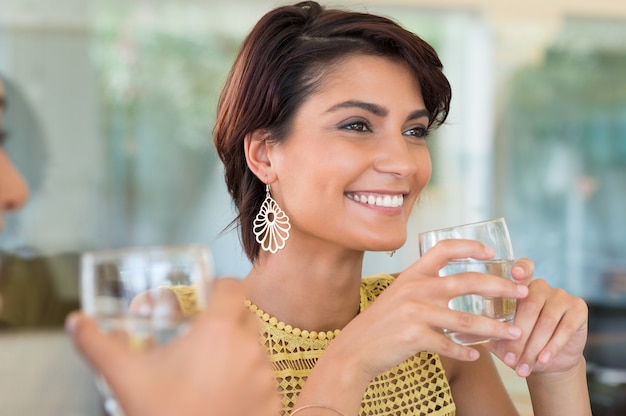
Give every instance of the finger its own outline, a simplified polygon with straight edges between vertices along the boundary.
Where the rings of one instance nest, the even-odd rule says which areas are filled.
[[[535,365],[540,352],[549,342],[559,325],[562,314],[552,308],[547,307],[543,309],[537,322],[533,330],[515,367],[516,373],[521,377],[527,377],[530,373]]]
[[[518,300],[514,324],[522,330],[522,336],[515,341],[507,343],[502,349],[504,350],[502,358],[505,364],[513,368],[520,367],[522,354],[529,348],[534,347],[528,347],[530,338],[536,331],[535,326],[540,320],[542,314],[547,303],[550,289],[546,282],[541,279],[533,281],[531,288],[531,293],[528,297]],[[545,338],[543,342],[548,342]],[[537,337],[534,342],[537,342]]]
[[[505,339],[513,340],[521,337],[521,329],[513,325],[490,318],[485,316],[450,310],[449,312],[439,313],[433,320],[432,324],[445,329],[450,332],[472,335],[482,338]]]
[[[534,262],[527,258],[519,258],[515,263],[511,271],[511,274],[514,280],[518,283],[528,285],[532,280],[534,272]]]
[[[431,275],[437,275],[440,269],[446,266],[452,259],[469,258],[473,258],[479,260],[486,260],[492,258],[495,253],[494,249],[474,240],[455,239],[441,240],[434,246],[421,256],[420,260],[413,264],[409,269],[414,269],[419,272]]]
[[[96,322],[91,318],[86,316],[80,312],[73,312],[66,318],[66,330],[70,335],[76,347],[90,364],[107,378],[111,374],[115,374],[115,368],[122,368],[126,367],[130,360],[131,353],[125,345],[117,341],[114,337],[104,334],[99,328]]]
[[[551,297],[552,301],[543,308],[536,324],[516,367],[518,374],[523,377],[529,375],[536,363],[545,364],[559,351],[586,322],[585,313],[578,313],[578,303],[572,303],[569,295],[561,289],[555,289]]]
[[[465,272],[459,274],[442,277],[441,280],[446,299],[450,299],[459,296],[474,294],[486,297],[522,298],[528,295],[528,286],[518,284],[500,276],[491,275],[475,272]]]
[[[568,310],[559,324],[555,332],[547,345],[542,350],[539,354],[537,361],[542,365],[548,365],[553,358],[568,344],[577,331],[585,327],[586,323],[586,317],[572,310]]]
[[[432,338],[432,351],[444,356],[461,361],[475,361],[480,357],[480,353],[475,349],[471,347],[461,345],[454,342],[442,333],[440,333]]]

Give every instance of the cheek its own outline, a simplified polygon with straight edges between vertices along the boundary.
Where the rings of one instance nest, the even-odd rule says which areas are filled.
[[[419,172],[421,180],[420,185],[422,190],[426,185],[427,185],[430,180],[432,173],[432,165],[430,159],[431,158],[427,158],[427,163],[420,167]]]
[[[432,173],[432,164],[430,156],[430,152],[427,149],[423,149],[416,155],[417,167],[415,175],[415,181],[419,192],[421,192],[428,183],[431,177]]]
[[[337,179],[347,175],[354,169],[350,158],[342,157],[344,153],[328,146],[313,146],[309,144],[296,151],[284,156],[280,161],[280,165],[277,165],[277,170],[280,182],[289,187],[290,192],[303,193],[310,193],[318,195],[323,192],[333,183],[337,182]]]

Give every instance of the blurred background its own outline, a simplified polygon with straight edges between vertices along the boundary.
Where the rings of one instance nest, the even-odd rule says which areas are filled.
[[[223,232],[234,216],[211,137],[218,94],[241,40],[263,13],[285,1],[244,0],[105,0],[0,0],[0,75],[6,83],[9,106],[5,125],[11,136],[6,149],[31,186],[31,199],[21,212],[8,216],[6,230],[0,237],[3,266],[0,281],[4,302],[0,325],[9,334],[28,332],[38,340],[42,330],[57,333],[67,312],[78,307],[78,259],[81,251],[111,247],[195,242],[211,246],[217,273],[244,277],[249,267],[234,231]],[[588,357],[595,415],[625,414],[626,324],[626,32],[626,3],[608,0],[528,0],[524,2],[485,0],[349,0],[321,2],[387,15],[427,40],[438,50],[453,88],[452,110],[447,123],[431,139],[434,176],[414,211],[408,242],[392,259],[382,253],[367,254],[365,274],[403,269],[418,257],[417,233],[424,230],[501,216],[508,221],[517,257],[532,257],[538,275],[588,301],[591,312]],[[75,402],[61,400],[55,411],[7,414],[87,415]],[[0,339],[0,357],[21,349],[7,335]],[[0,381],[0,405],[17,401],[7,394]],[[16,371],[0,358],[0,373]]]

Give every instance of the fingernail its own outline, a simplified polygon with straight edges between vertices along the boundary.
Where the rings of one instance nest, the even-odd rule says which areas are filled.
[[[519,275],[524,273],[524,269],[523,268],[519,266],[515,266],[512,270],[512,274],[514,274]]]
[[[516,338],[518,338],[521,334],[521,330],[519,327],[515,326],[509,326],[508,331],[511,337]]]
[[[70,313],[67,317],[65,321],[65,329],[67,333],[73,334],[77,324],[78,320],[78,315],[75,313]]]
[[[494,256],[495,254],[495,249],[489,246],[485,246],[485,253],[490,256]]]
[[[517,287],[518,293],[524,296],[526,296],[528,293],[528,287],[524,285],[518,285]]]
[[[505,364],[511,366],[515,364],[516,360],[515,354],[511,352],[509,352],[505,354],[504,359]]]
[[[475,360],[479,358],[480,354],[479,353],[477,350],[471,349],[469,353],[469,356],[471,360]]]
[[[524,363],[518,366],[517,371],[518,375],[522,377],[527,377],[530,373],[530,369],[529,365]]]

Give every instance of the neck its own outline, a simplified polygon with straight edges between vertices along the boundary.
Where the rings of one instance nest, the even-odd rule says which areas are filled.
[[[246,279],[250,300],[265,312],[281,321],[294,327],[311,331],[331,331],[342,328],[359,313],[361,275],[363,256],[363,252],[353,252],[334,255],[316,253],[306,256],[290,254],[287,247],[275,254],[262,252]]]

